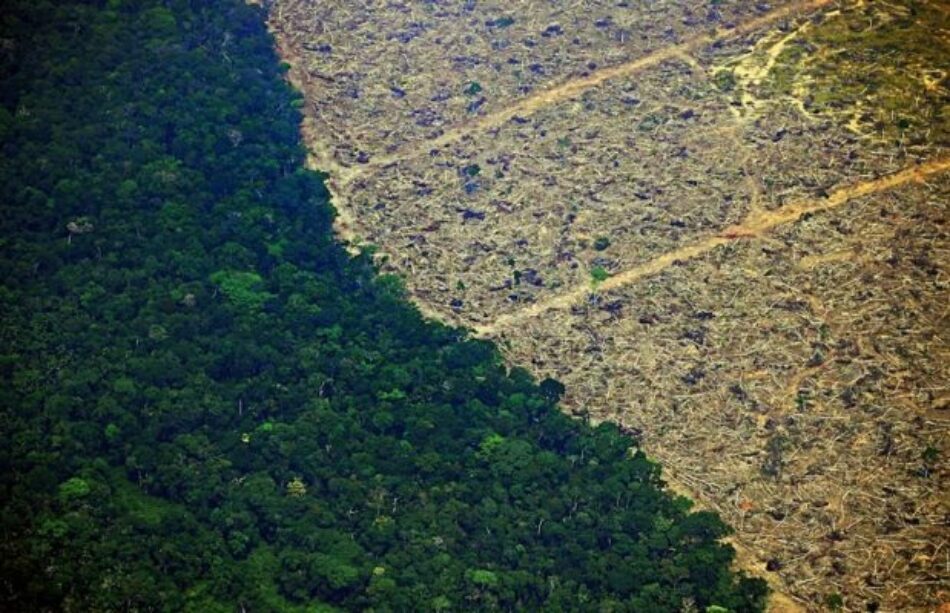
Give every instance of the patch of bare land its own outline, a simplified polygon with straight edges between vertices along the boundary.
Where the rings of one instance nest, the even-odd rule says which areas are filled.
[[[948,430],[950,426],[950,240],[950,123],[948,75],[950,11],[941,2],[608,2],[365,2],[277,0],[270,19],[293,80],[307,95],[305,133],[314,167],[330,172],[342,238],[378,246],[383,269],[401,274],[424,312],[496,339],[511,361],[566,382],[566,409],[623,424],[682,487],[733,525],[743,564],[810,609],[841,602],[847,610],[929,610],[950,599]]]
[[[652,274],[574,298],[499,332],[513,362],[529,364],[541,375],[559,377],[569,389],[567,405],[590,412],[596,420],[615,420],[634,432],[648,451],[737,528],[740,540],[770,562],[794,596],[816,604],[830,593],[847,594],[849,603],[880,602],[905,610],[946,580],[946,535],[948,426],[946,414],[950,353],[947,342],[947,270],[936,263],[947,254],[946,209],[950,180],[859,197],[834,210],[778,228],[769,236],[721,242],[688,261],[673,262]]]
[[[303,86],[320,90],[323,96],[311,100],[311,117],[325,130],[323,143],[329,142],[333,159],[344,166],[370,163],[374,157],[402,150],[408,144],[437,138],[465,123],[482,123],[514,106],[543,105],[553,98],[578,93],[575,80],[583,86],[599,83],[602,73],[625,75],[624,63],[644,68],[681,46],[685,48],[740,33],[742,23],[767,24],[799,9],[830,4],[829,0],[785,1],[770,5],[741,2],[716,2],[704,7],[684,0],[648,3],[577,1],[552,2],[539,6],[501,2],[314,2],[310,0],[288,0],[275,3],[271,19],[284,47],[303,63],[298,74]]]

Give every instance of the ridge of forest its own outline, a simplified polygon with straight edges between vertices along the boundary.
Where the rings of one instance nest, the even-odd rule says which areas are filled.
[[[719,519],[664,491],[660,471],[612,424],[593,427],[560,414],[556,405],[564,387],[551,379],[535,384],[523,369],[507,370],[492,344],[466,338],[466,332],[424,320],[407,301],[398,278],[376,275],[369,254],[352,258],[332,239],[332,207],[320,175],[306,170],[298,132],[300,97],[286,84],[260,9],[235,0],[16,1],[0,14],[0,178],[2,182],[0,428],[5,444],[0,451],[0,608],[11,610],[190,610],[194,611],[345,610],[761,610],[766,585],[729,570],[735,552],[720,540],[729,530]]]

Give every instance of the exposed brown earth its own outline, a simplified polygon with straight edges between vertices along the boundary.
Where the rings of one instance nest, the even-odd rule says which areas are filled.
[[[376,244],[385,270],[401,274],[423,312],[495,339],[511,362],[563,380],[568,389],[565,408],[587,418],[620,422],[663,465],[674,484],[732,523],[743,566],[769,579],[785,606],[819,609],[841,597],[846,610],[933,610],[950,598],[950,541],[947,530],[950,387],[948,202],[950,198],[950,138],[946,57],[950,57],[946,6],[936,2],[783,1],[771,4],[666,2],[434,3],[277,0],[270,19],[293,80],[307,98],[304,131],[314,166],[330,173],[341,237],[353,245]]]

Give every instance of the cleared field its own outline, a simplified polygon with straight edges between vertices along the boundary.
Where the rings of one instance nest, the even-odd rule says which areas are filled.
[[[312,118],[324,137],[321,149],[330,161],[344,165],[369,164],[375,157],[405,149],[406,145],[443,136],[450,127],[489,116],[509,107],[514,99],[535,99],[553,84],[577,78],[581,80],[675,46],[693,44],[718,28],[728,32],[767,13],[767,21],[786,15],[785,6],[830,4],[826,2],[777,2],[770,5],[741,2],[716,2],[704,7],[685,1],[649,2],[562,1],[517,5],[507,2],[320,2],[287,0],[275,3],[272,21],[284,47],[307,68],[297,73],[304,84],[323,93],[310,101]]]
[[[496,339],[511,361],[567,384],[565,407],[581,415],[620,422],[700,503],[717,509],[736,529],[745,564],[809,609],[842,604],[848,610],[929,610],[950,599],[948,430],[950,426],[950,299],[948,66],[950,9],[938,2],[712,2],[654,2],[438,3],[277,1],[270,15],[292,78],[307,96],[305,131],[315,166],[330,172],[342,238],[378,246],[382,268],[401,274],[423,311]]]
[[[591,271],[598,267],[611,274],[696,237],[713,233],[741,220],[753,196],[733,158],[722,153],[735,145],[731,116],[706,81],[683,62],[666,62],[647,74],[613,81],[491,131],[468,136],[421,159],[395,164],[369,178],[353,181],[350,209],[370,232],[368,241],[398,245],[396,266],[423,270],[412,282],[431,304],[451,307],[466,323],[491,321],[497,316],[590,280]],[[674,93],[665,92],[670,83],[679,83]]]
[[[947,270],[936,263],[947,259],[946,205],[950,182],[945,178],[929,185],[914,185],[853,200],[840,208],[778,229],[770,236],[719,243],[698,257],[609,290],[592,292],[496,331],[514,362],[531,364],[539,374],[560,378],[568,388],[567,405],[596,419],[621,422],[689,489],[711,504],[738,529],[740,541],[759,553],[795,596],[817,604],[833,593],[846,594],[852,606],[874,601],[900,610],[938,597],[937,588],[946,578],[947,463],[950,350],[947,343]]]

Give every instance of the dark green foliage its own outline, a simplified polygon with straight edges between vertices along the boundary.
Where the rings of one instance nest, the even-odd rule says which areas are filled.
[[[713,514],[688,514],[688,504],[662,493],[659,470],[609,424],[594,429],[567,419],[553,405],[565,389],[551,380],[537,387],[523,370],[507,371],[491,344],[468,340],[457,330],[425,322],[406,302],[398,279],[377,279],[367,257],[351,259],[331,240],[332,211],[320,176],[303,170],[295,95],[285,84],[259,9],[237,0],[111,0],[103,2],[16,0],[0,13],[0,182],[3,186],[0,250],[0,377],[0,500],[0,610],[157,610],[228,611],[321,610],[321,603],[349,610],[678,610],[684,599],[741,611],[760,608],[764,587],[728,571],[734,552],[716,541],[727,531]]]

